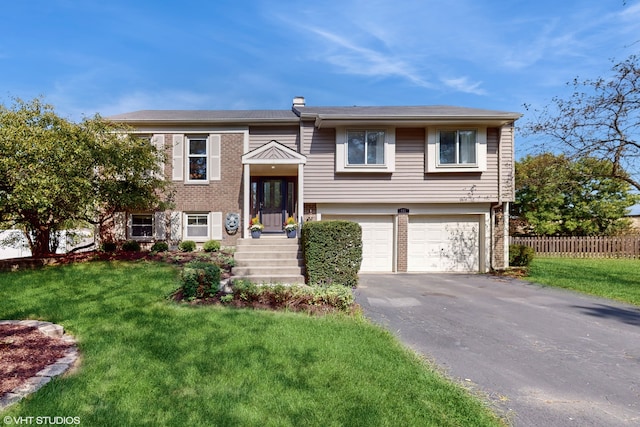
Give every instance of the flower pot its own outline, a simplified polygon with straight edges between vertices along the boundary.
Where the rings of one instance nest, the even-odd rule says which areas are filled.
[[[251,230],[251,237],[254,238],[260,238],[261,234],[261,230]]]
[[[298,231],[294,228],[295,229],[287,229],[286,232],[288,238],[296,238],[296,231]]]

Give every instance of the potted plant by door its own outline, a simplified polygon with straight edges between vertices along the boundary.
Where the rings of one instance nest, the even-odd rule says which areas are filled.
[[[284,228],[286,232],[288,238],[295,238],[298,225],[292,215],[285,221],[284,226]]]
[[[256,214],[256,217],[252,218],[251,217],[251,222],[249,226],[251,233],[252,238],[260,238],[261,233],[264,227],[261,223],[259,218]]]

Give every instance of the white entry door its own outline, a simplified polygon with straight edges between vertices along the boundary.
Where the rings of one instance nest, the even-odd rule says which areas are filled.
[[[362,227],[363,257],[360,272],[393,272],[393,267],[394,229],[393,216],[377,216],[323,215],[322,220],[334,220],[338,219],[356,222]]]
[[[478,272],[480,263],[480,244],[479,221],[477,216],[410,216],[408,227],[408,272]]]

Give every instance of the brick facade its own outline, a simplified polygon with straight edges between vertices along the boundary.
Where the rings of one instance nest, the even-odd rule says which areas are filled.
[[[491,264],[493,269],[498,270],[502,270],[508,268],[508,256],[505,260],[505,249],[505,239],[508,239],[508,236],[505,236],[505,222],[506,218],[504,210],[504,205],[498,205],[494,211],[494,225],[493,223],[494,234],[492,263]]]
[[[408,268],[408,212],[404,212],[399,210],[397,218],[397,272],[407,272]]]
[[[243,181],[243,169],[241,159],[243,152],[243,134],[221,134],[221,181],[210,181],[204,184],[186,184],[181,181],[172,181],[172,186],[175,191],[175,211],[196,213],[201,212],[222,212],[223,223],[228,213],[238,213],[242,221]],[[173,167],[171,157],[172,151],[172,135],[168,133],[165,137],[165,147],[168,160],[165,165],[165,174],[170,180]],[[224,230],[221,245],[226,246],[235,246],[237,239],[242,238],[242,222],[237,232],[232,234]]]

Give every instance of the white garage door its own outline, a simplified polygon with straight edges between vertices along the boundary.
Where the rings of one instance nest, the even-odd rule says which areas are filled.
[[[408,271],[413,272],[423,271],[434,272],[479,272],[479,222],[477,217],[467,216],[448,216],[444,217],[432,216],[410,216],[408,227]]]
[[[322,215],[322,220],[334,220],[338,219],[347,220],[359,223],[362,229],[363,251],[363,257],[360,272],[389,272],[393,271],[393,239],[394,237],[393,216],[346,216]]]

